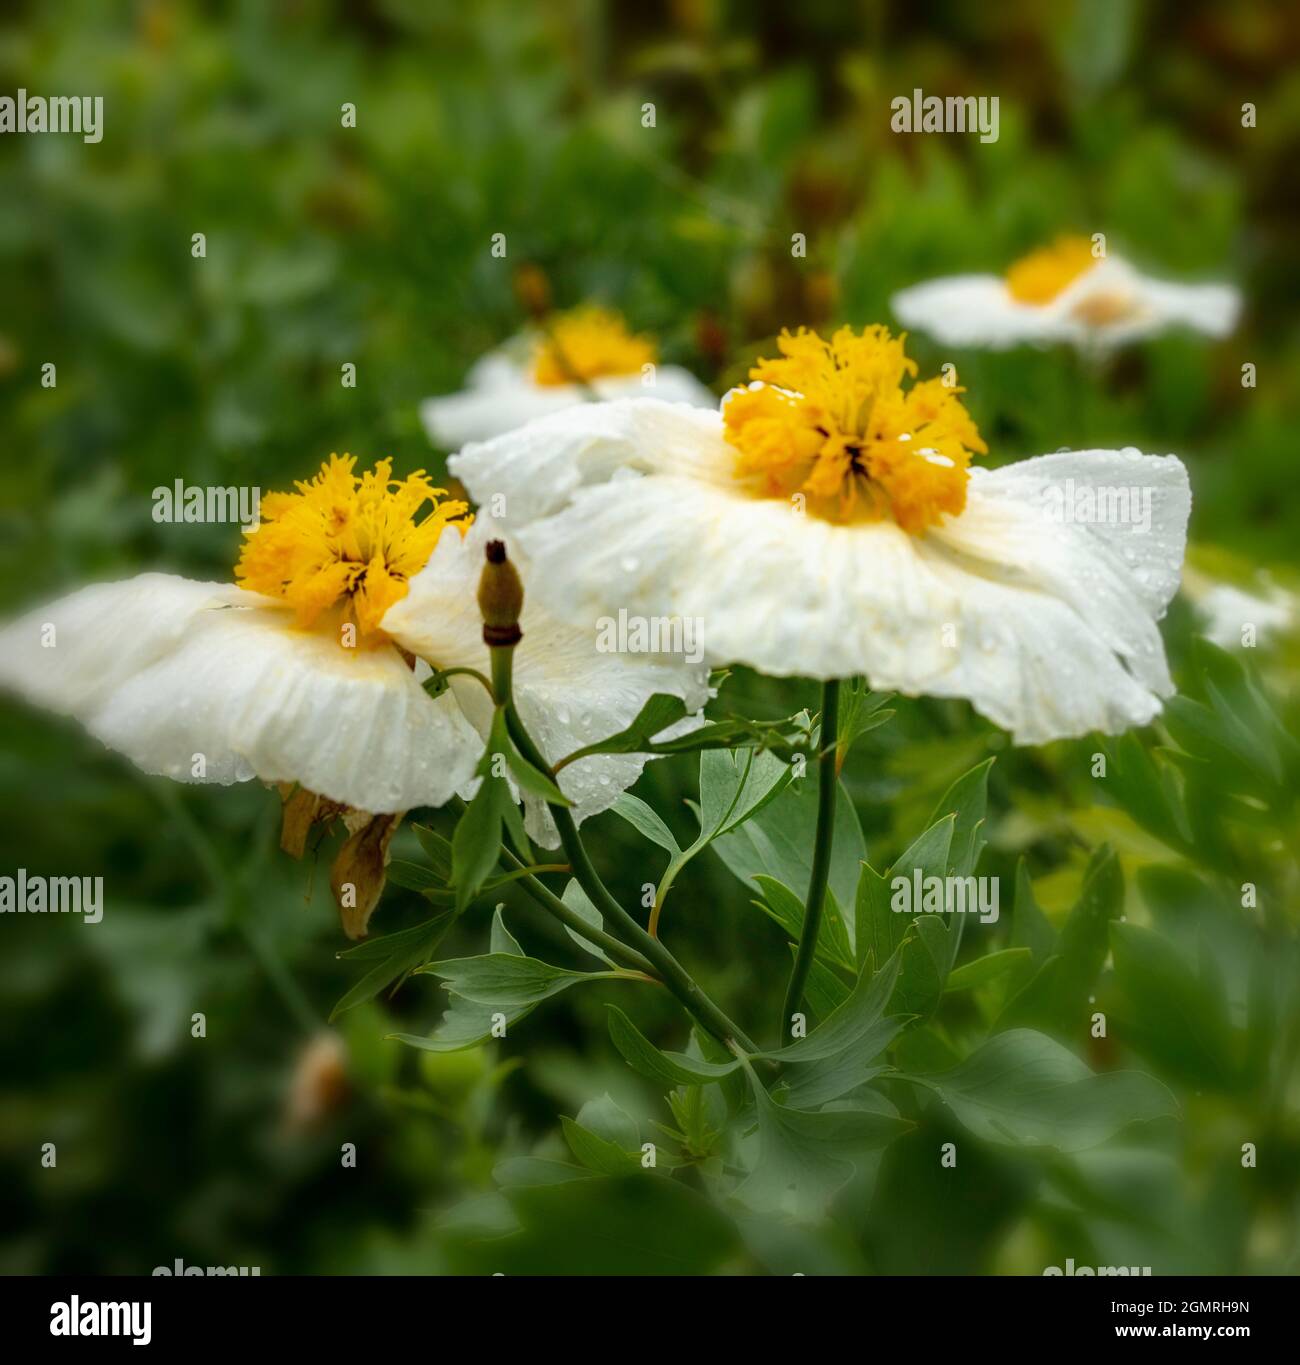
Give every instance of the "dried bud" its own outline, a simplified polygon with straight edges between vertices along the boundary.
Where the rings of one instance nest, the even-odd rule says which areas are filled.
[[[492,540],[486,546],[486,562],[480,578],[477,599],[484,622],[483,639],[491,647],[504,647],[516,645],[523,636],[518,624],[523,602],[523,586],[518,574],[508,558],[504,541]]]

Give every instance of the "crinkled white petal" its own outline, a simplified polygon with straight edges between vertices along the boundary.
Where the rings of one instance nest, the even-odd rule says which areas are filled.
[[[466,388],[459,393],[426,399],[420,406],[421,419],[433,444],[455,451],[468,442],[485,440],[514,429],[530,421],[591,400],[591,392],[579,385],[543,386],[533,382],[526,364],[505,351],[496,351],[480,359],[469,371]],[[602,400],[646,396],[708,408],[716,406],[716,396],[684,367],[657,365],[650,375],[635,374],[603,377],[592,380],[590,387]]]
[[[654,399],[639,398],[569,408],[482,443],[474,443],[450,458],[447,465],[481,507],[490,507],[501,522],[512,526],[516,520],[530,520],[565,507],[579,488],[641,473],[680,473],[693,480],[713,475],[720,484],[728,484],[736,452],[726,444],[716,405],[711,411]]]
[[[322,796],[376,814],[444,803],[470,775],[482,745],[450,698],[430,699],[394,647],[344,649],[333,634],[300,630],[281,604],[231,585],[200,583],[169,575],[147,574],[130,580],[91,586],[29,614],[0,632],[0,682],[37,703],[80,720],[92,734],[147,772],[187,782],[233,783],[256,777],[269,782],[297,782]],[[53,626],[54,647],[42,646]]]
[[[892,309],[903,326],[929,334],[943,344],[1003,349],[1022,343],[1068,342],[1080,346],[1114,346],[1150,336],[1175,326],[1188,327],[1218,338],[1232,331],[1240,311],[1240,294],[1234,287],[1218,284],[1182,284],[1151,279],[1118,257],[1108,257],[1078,277],[1052,301],[1038,305],[1024,303],[1012,297],[1002,276],[971,275],[942,278],[903,289],[890,300]],[[1105,322],[1090,322],[1087,313],[1103,301],[1117,306],[1115,317]]]
[[[576,623],[618,614],[683,616],[696,621],[710,663],[744,662],[771,674],[829,678],[865,674],[876,688],[970,699],[979,710],[1025,743],[1145,724],[1171,687],[1156,622],[1178,584],[1190,504],[1187,474],[1178,459],[1112,451],[1066,452],[972,475],[966,512],[915,538],[890,521],[842,527],[798,512],[784,501],[752,498],[725,477],[730,451],[717,414],[690,451],[691,420],[668,408],[651,416],[626,403],[549,424],[549,439],[536,427],[462,453],[456,470],[476,497],[505,492],[508,524],[523,554],[525,578],[555,615]],[[546,482],[538,486],[532,457],[543,449],[549,462]]]
[[[526,728],[551,763],[625,728],[656,692],[681,697],[691,713],[702,707],[708,696],[707,665],[682,653],[602,652],[598,618],[565,626],[547,613],[525,574],[525,603],[520,624],[524,636],[514,652],[513,697]],[[425,569],[413,579],[407,596],[387,611],[382,627],[406,648],[440,669],[472,667],[487,675],[491,665],[475,597],[488,539],[506,537],[502,527],[480,518],[465,538],[445,533]],[[560,789],[574,802],[573,815],[579,822],[609,807],[639,776],[647,760],[645,755],[599,755],[568,764],[559,775]],[[455,677],[450,684],[465,714],[486,738],[493,708],[484,688],[473,678]],[[529,835],[550,848],[558,838],[543,803],[525,796]]]

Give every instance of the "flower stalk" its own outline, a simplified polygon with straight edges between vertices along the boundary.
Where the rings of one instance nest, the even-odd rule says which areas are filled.
[[[823,684],[822,711],[818,765],[818,811],[811,873],[804,918],[794,963],[786,992],[782,1018],[782,1037],[788,1036],[793,1017],[801,1008],[807,980],[814,958],[823,912],[832,851],[838,778],[838,718],[839,680],[830,680]]]
[[[639,969],[660,980],[709,1033],[729,1047],[738,1046],[747,1052],[758,1052],[757,1045],[710,999],[665,945],[647,932],[606,887],[592,863],[572,815],[563,805],[547,802],[576,880],[605,920],[618,928],[626,942],[618,944],[626,962],[629,941]],[[515,708],[512,695],[513,650],[522,637],[517,618],[522,607],[523,589],[501,541],[489,542],[478,598],[484,619],[483,638],[489,649],[495,701],[505,714],[509,735],[524,760],[553,781],[554,771],[529,734]],[[554,898],[539,882],[536,889],[546,893],[539,901],[555,914]],[[594,942],[592,927],[584,924],[579,931]]]

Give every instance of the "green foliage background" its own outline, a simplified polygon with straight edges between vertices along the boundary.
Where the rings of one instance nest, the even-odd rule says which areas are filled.
[[[1095,231],[1155,274],[1236,279],[1249,301],[1242,327],[1222,344],[1171,334],[1091,373],[1063,349],[957,356],[971,409],[997,461],[1093,444],[1178,452],[1192,470],[1194,565],[1231,581],[1294,583],[1300,517],[1295,170],[1300,110],[1296,31],[1283,4],[1147,3],[961,5],[480,3],[94,4],[19,5],[0,26],[0,91],[104,94],[105,140],[16,136],[0,142],[0,606],[7,613],[88,579],[160,568],[225,579],[237,551],[232,527],[155,525],[150,491],[169,483],[285,485],[335,450],[439,468],[416,419],[419,399],[458,387],[470,362],[521,326],[513,273],[525,261],[543,269],[559,305],[603,298],[721,393],[783,325],[886,321],[893,290],[936,273],[994,269],[1061,230]],[[950,784],[991,756],[982,871],[1003,878],[1002,921],[968,928],[958,964],[1017,947],[999,975],[968,971],[891,1054],[903,1071],[941,1072],[1017,1023],[1052,1036],[1099,1074],[1137,1069],[1169,1088],[1177,1112],[1075,1151],[1024,1143],[912,1085],[886,1085],[910,1131],[860,1166],[828,1211],[765,1217],[711,1196],[706,1159],[677,1173],[543,1180],[539,1161],[600,1170],[615,1149],[662,1137],[657,1122],[707,1138],[714,1086],[683,1091],[674,1114],[610,1043],[607,1004],[619,1005],[655,1045],[682,1051],[686,1025],[662,994],[616,982],[565,991],[487,1049],[436,1056],[384,1039],[432,1029],[446,996],[424,975],[339,1016],[348,1084],[317,1084],[315,1124],[290,1125],[285,1112],[312,1040],[360,972],[344,948],[324,876],[277,853],[278,800],[262,789],[182,789],[141,777],[71,727],[0,702],[3,868],[105,876],[103,924],[11,917],[0,928],[0,1269],[141,1272],[176,1259],[284,1272],[600,1271],[1040,1273],[1047,1264],[1150,1264],[1158,1271],[1294,1272],[1300,1264],[1295,639],[1283,636],[1233,660],[1193,643],[1193,609],[1180,598],[1165,631],[1184,700],[1142,736],[1015,751],[965,705],[905,700],[856,746],[844,772],[872,866],[883,871],[914,840]],[[664,917],[667,940],[745,1027],[769,1037],[789,957],[783,932],[711,849],[684,871]],[[888,100],[911,89],[1001,97],[1000,141],[892,135]],[[628,904],[666,859],[612,813],[589,826],[594,857]],[[637,790],[688,841],[698,762],[690,756],[653,764]],[[817,704],[815,689],[739,674],[723,690],[728,708],[772,717]],[[530,954],[590,967],[528,900],[507,891],[505,921]],[[456,924],[439,957],[485,952],[493,907],[487,897]],[[372,928],[388,934],[428,918],[420,894],[391,885]],[[910,345],[924,375],[949,357],[919,336]],[[1107,1013],[1108,1037],[1089,1037],[1091,1008]],[[960,1145],[956,1170],[937,1165],[944,1141]],[[340,1169],[341,1143],[358,1144],[358,1168]]]

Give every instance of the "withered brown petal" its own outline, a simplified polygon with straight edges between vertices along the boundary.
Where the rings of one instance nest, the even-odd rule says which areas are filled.
[[[345,934],[351,939],[360,939],[366,935],[368,922],[378,902],[385,883],[389,846],[404,813],[376,815],[365,825],[350,836],[339,851],[331,868],[330,882]]]

